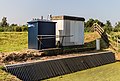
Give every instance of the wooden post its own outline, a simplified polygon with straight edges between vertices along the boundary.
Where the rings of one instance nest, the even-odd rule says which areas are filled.
[[[117,52],[119,49],[118,40],[118,36],[117,39]]]

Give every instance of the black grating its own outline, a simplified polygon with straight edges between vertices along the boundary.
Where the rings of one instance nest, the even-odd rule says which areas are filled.
[[[62,75],[75,72],[78,71],[83,70],[94,67],[99,66],[106,64],[115,62],[115,57],[113,53],[111,52],[101,52],[103,53],[93,54],[87,55],[74,57],[70,58],[67,58],[55,60],[46,61],[33,63],[20,64],[16,65],[8,65],[6,66],[6,70],[10,73],[16,76],[20,79],[24,81],[36,81],[49,78]]]

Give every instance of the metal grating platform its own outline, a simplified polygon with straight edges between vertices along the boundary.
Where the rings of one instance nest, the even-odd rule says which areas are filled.
[[[41,62],[31,63],[22,64],[6,65],[6,71],[7,71],[12,74],[16,76],[20,79],[24,81],[36,81],[49,78],[62,75],[75,72],[78,71],[83,70],[94,67],[115,62],[115,57],[114,53],[110,52],[100,52],[102,53],[98,53],[92,54],[92,53],[88,55],[73,57],[60,59],[54,60],[45,61]]]

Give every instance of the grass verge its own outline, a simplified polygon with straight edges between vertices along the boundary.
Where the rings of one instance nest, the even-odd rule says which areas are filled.
[[[120,62],[115,62],[117,63],[114,63],[98,67],[86,70],[81,71],[74,73],[61,76],[45,80],[42,81],[120,81]]]
[[[20,80],[14,76],[10,74],[5,72],[4,70],[3,72],[2,68],[4,67],[0,66],[0,81],[22,81]]]
[[[27,40],[28,36],[28,33],[26,32],[0,32],[0,52],[9,52],[22,50],[27,48],[28,44],[27,45],[28,42],[28,38]]]

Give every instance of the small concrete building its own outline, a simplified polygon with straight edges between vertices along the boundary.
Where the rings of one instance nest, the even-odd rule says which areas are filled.
[[[61,36],[65,36],[64,39],[64,41],[61,37],[57,38],[56,39],[56,44],[58,41],[62,42],[63,47],[64,46],[68,46],[83,45],[84,43],[84,23],[85,19],[81,17],[66,16],[53,16],[52,19],[53,22],[57,22],[56,25],[56,35]]]

